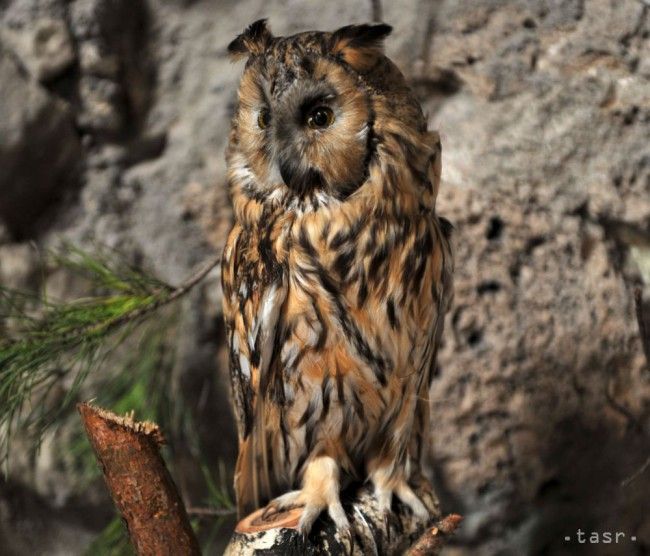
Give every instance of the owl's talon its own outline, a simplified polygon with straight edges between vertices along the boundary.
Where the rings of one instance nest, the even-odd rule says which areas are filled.
[[[417,519],[424,522],[428,522],[430,517],[429,511],[423,503],[408,484],[405,480],[399,483],[395,489],[395,493],[400,500],[409,508]]]
[[[262,519],[265,520],[270,516],[281,512],[290,510],[301,505],[299,498],[302,491],[296,490],[286,493],[270,501],[267,505],[262,514]]]
[[[322,511],[326,509],[341,537],[346,538],[351,546],[353,545],[352,536],[352,529],[346,515],[340,502],[336,501],[328,505],[318,504],[306,504],[303,510],[300,518],[298,527],[303,537],[303,539],[306,543],[309,534],[316,520],[320,515]]]
[[[306,504],[304,508],[301,516],[299,522],[299,529],[302,533],[305,540],[305,542],[311,530],[314,523],[324,508],[322,506],[314,504]]]
[[[350,530],[351,527],[347,517],[341,504],[338,500],[335,502],[330,504],[328,508],[328,513],[334,522],[336,526],[337,530],[342,531]]]
[[[261,518],[265,521],[272,516],[280,512],[282,510],[280,510],[275,506],[273,506],[267,505],[262,514]]]
[[[269,517],[279,512],[279,510],[277,506],[272,503],[274,502],[270,502],[265,508],[262,514],[261,518],[266,521]]]
[[[383,512],[384,525],[388,537],[390,537],[390,530],[391,524],[397,526],[397,518],[391,511],[391,502],[394,494],[404,504],[410,509],[413,514],[419,521],[428,522],[429,518],[429,511],[406,481],[404,478],[396,481],[392,480],[384,480],[385,474],[378,472],[373,480],[375,487],[375,496],[379,510]]]
[[[314,523],[323,510],[327,510],[329,515],[336,525],[337,530],[342,531],[349,529],[350,525],[339,498],[339,469],[338,464],[331,456],[320,456],[309,463],[304,473],[302,490],[283,496],[276,500],[282,502],[288,501],[304,507],[299,520],[298,529],[306,539]]]

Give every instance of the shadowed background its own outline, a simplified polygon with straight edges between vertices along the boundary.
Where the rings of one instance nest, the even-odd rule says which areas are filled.
[[[432,391],[432,463],[444,510],[465,514],[465,523],[448,555],[647,554],[650,550],[650,470],[642,470],[650,455],[650,379],[639,341],[632,290],[650,284],[650,4],[637,0],[463,0],[372,2],[117,0],[0,0],[0,285],[36,290],[46,286],[50,294],[66,300],[86,294],[86,286],[67,272],[41,273],[38,251],[66,240],[91,249],[98,244],[118,249],[130,262],[143,265],[168,283],[179,283],[205,258],[221,249],[232,218],[224,178],[224,153],[241,64],[231,64],[224,47],[252,21],[266,16],[275,35],[381,20],[394,26],[386,51],[410,80],[443,144],[443,171],[438,210],[457,227],[456,301],[448,317],[442,353]],[[109,366],[90,378],[81,397],[100,397],[107,374],[128,384],[117,409],[140,408],[152,395],[151,390],[130,391],[128,382],[165,376],[165,416],[151,414],[172,432],[168,458],[187,501],[200,506],[205,498],[207,472],[228,482],[236,450],[223,345],[218,272],[214,272],[175,309],[173,322],[154,345],[147,369],[134,363],[121,372]],[[112,506],[72,414],[47,436],[36,455],[27,439],[14,440],[6,479],[0,479],[0,554],[82,554],[113,518]],[[622,531],[637,541],[585,546],[563,541],[578,530]],[[232,528],[232,519],[213,532],[215,553]]]

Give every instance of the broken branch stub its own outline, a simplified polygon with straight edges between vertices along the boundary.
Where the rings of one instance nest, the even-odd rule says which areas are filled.
[[[157,425],[149,422],[135,422],[132,417],[122,417],[83,402],[78,408],[87,434],[103,472],[106,483],[112,498],[126,524],[131,541],[138,555],[144,556],[163,555],[193,556],[200,555],[200,548],[190,525],[185,508],[172,479],[159,452],[159,448],[165,441]]]

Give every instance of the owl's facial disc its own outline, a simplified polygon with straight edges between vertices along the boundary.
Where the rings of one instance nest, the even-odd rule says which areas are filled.
[[[357,78],[338,64],[326,58],[306,56],[284,58],[282,62],[267,59],[258,66],[252,63],[245,73],[240,90],[239,130],[241,139],[239,145],[258,181],[260,188],[267,192],[285,188],[291,196],[303,198],[313,193],[322,192],[336,199],[344,199],[359,187],[365,180],[369,158],[370,138],[372,131],[372,113],[365,89],[359,86]]]

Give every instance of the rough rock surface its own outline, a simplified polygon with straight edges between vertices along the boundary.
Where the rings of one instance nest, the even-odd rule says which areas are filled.
[[[34,282],[36,260],[21,239],[50,246],[62,237],[78,242],[100,241],[150,265],[165,281],[180,282],[196,264],[222,245],[232,218],[224,185],[224,150],[240,67],[229,62],[224,46],[249,23],[265,15],[279,34],[381,18],[395,27],[386,49],[412,82],[443,141],[443,181],[438,207],[455,224],[457,249],[456,296],[433,389],[432,465],[445,509],[467,516],[451,554],[640,554],[650,551],[649,470],[626,483],[648,458],[650,426],[650,376],[641,353],[631,288],[650,280],[650,6],[640,0],[521,0],[354,2],[247,1],[8,0],[0,3],[0,36],[8,38],[0,60],[0,277],[4,283]],[[10,477],[29,497],[43,496],[33,527],[15,496],[1,491],[0,534],[18,554],[35,550],[55,508],[66,512],[69,530],[96,531],[96,519],[74,519],[74,509],[90,504],[98,516],[106,516],[105,499],[95,493],[75,494],[72,473],[59,470],[47,444],[36,462],[20,457]],[[184,387],[210,392],[202,417],[228,431],[225,366],[213,363],[220,350],[219,291],[216,273],[185,302],[178,374]],[[72,59],[55,49],[23,50],[41,21],[66,23],[57,36],[72,42]],[[27,208],[48,213],[35,224],[33,216],[17,222],[7,203],[18,203],[26,182],[39,189]],[[579,545],[575,539],[577,531],[620,531],[629,539],[616,545]],[[91,535],[64,534],[47,553],[79,553]],[[211,438],[210,453],[231,460],[234,454],[234,431],[229,438]],[[52,170],[41,179],[42,166],[29,161],[34,144]],[[63,178],[79,161],[80,173]],[[58,149],[47,148],[54,136]]]
[[[14,55],[5,47],[0,36],[0,146],[0,217],[15,235],[26,235],[31,231],[32,223],[65,188],[69,188],[76,183],[75,171],[79,161],[80,143],[73,126],[72,116],[66,103],[47,94],[45,90],[29,76]]]
[[[648,370],[640,350],[630,290],[634,272],[625,245],[631,242],[648,247],[650,216],[650,75],[644,64],[648,57],[649,8],[638,2],[533,4],[480,2],[470,11],[463,4],[445,3],[438,12],[426,73],[454,73],[463,85],[432,117],[433,126],[442,131],[446,185],[438,206],[457,225],[457,298],[448,323],[445,348],[433,390],[433,413],[438,422],[433,444],[435,467],[444,488],[468,515],[462,540],[488,554],[508,550],[518,553],[584,553],[630,554],[648,544],[649,522],[642,509],[650,489],[650,477],[646,474],[625,488],[620,484],[647,459],[650,407]],[[577,528],[623,532],[637,537],[637,546],[582,546],[564,542],[565,535],[575,539]]]
[[[21,61],[27,66],[29,73],[44,83],[58,77],[73,65],[76,59],[74,48],[66,22],[62,19],[41,18],[37,20],[27,29],[16,30],[6,29],[4,35],[11,46],[18,54]]]

